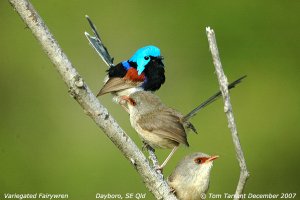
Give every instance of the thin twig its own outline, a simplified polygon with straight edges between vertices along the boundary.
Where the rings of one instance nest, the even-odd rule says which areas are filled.
[[[122,153],[130,162],[141,176],[146,186],[154,195],[157,199],[166,199],[175,200],[176,198],[170,191],[170,189],[168,185],[161,177],[150,165],[144,154],[140,151],[136,145],[131,139],[121,128],[103,105],[102,106],[86,84],[63,52],[58,44],[36,11],[28,0],[9,0],[10,3],[30,29],[56,68],[69,89],[69,92],[73,97],[82,107],[86,114],[88,114],[109,138],[119,149]]]
[[[218,80],[222,94],[224,102],[224,111],[226,114],[228,121],[228,127],[230,128],[235,149],[240,168],[240,176],[238,184],[236,190],[234,199],[240,199],[242,193],[245,186],[245,184],[249,176],[249,173],[246,166],[246,162],[243,153],[239,138],[233,113],[228,90],[228,83],[227,78],[224,73],[219,55],[218,49],[217,45],[214,30],[207,26],[206,30],[207,38],[208,38],[209,46],[212,56]]]

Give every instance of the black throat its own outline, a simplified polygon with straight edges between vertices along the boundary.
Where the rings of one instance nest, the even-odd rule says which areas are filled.
[[[165,81],[165,74],[164,65],[160,59],[154,59],[152,58],[148,64],[145,67],[144,73],[146,77],[146,79],[142,86],[143,87],[145,91],[154,91],[158,90]]]

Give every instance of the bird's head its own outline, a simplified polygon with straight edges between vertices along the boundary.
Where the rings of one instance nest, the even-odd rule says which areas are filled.
[[[140,114],[144,114],[148,112],[150,112],[162,105],[161,101],[158,96],[157,96],[151,92],[147,91],[138,91],[133,93],[128,96],[123,96],[121,97],[127,105],[129,109],[130,112],[136,112]]]
[[[209,187],[209,182],[211,169],[213,165],[213,161],[219,156],[210,156],[203,153],[198,152],[187,156],[181,160],[172,173],[168,179],[170,186],[174,188],[177,196],[180,199],[193,199],[202,199],[201,197],[203,193],[206,193]]]
[[[180,162],[175,169],[172,175],[174,178],[179,177],[180,177],[181,181],[186,183],[187,184],[192,184],[196,186],[207,187],[208,187],[211,169],[213,165],[213,161],[219,157],[220,156],[210,156],[206,154],[198,152],[187,156],[182,160]]]
[[[141,48],[135,52],[135,53],[129,60],[129,62],[133,62],[136,63],[138,74],[139,75],[144,71],[148,64],[149,65],[156,65],[160,67],[164,67],[163,61],[162,63],[163,58],[160,53],[160,49],[159,48],[155,46],[150,45]]]
[[[190,172],[195,174],[192,175],[196,177],[200,180],[201,178],[204,182],[205,180],[209,182],[210,174],[211,169],[213,165],[213,161],[219,157],[220,156],[210,156],[203,153],[197,153],[190,155],[187,159],[188,166],[190,166]]]

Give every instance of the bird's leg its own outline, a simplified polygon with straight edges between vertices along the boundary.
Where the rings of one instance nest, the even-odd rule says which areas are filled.
[[[172,150],[171,152],[162,164],[162,165],[159,166],[158,169],[162,170],[173,155],[178,148],[178,146],[175,146]]]
[[[148,151],[149,155],[149,158],[152,162],[154,168],[161,177],[163,178],[162,169],[158,169],[159,167],[159,163],[156,155],[155,154],[155,149],[153,148],[149,145],[146,146],[146,147]]]

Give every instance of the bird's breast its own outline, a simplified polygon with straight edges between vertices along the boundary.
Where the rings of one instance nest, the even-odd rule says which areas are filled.
[[[132,67],[130,68],[129,68],[124,78],[126,80],[128,80],[136,82],[143,82],[145,80],[145,76],[143,72],[141,75],[138,75],[138,73],[136,69]]]
[[[203,192],[205,194],[208,188],[208,184],[204,183],[199,184],[196,180],[190,181],[192,180],[187,181],[183,179],[178,179],[180,180],[175,180],[171,182],[169,182],[170,186],[175,189],[177,197],[182,200],[202,200],[201,196]]]

